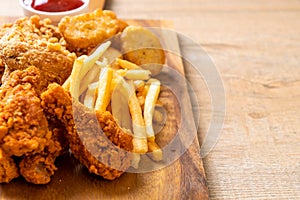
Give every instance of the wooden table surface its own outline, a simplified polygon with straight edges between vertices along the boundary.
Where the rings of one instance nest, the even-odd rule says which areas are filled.
[[[203,160],[211,199],[300,199],[300,89],[300,0],[294,0],[187,0],[166,0],[162,1],[156,0],[108,0],[105,5],[105,9],[111,9],[116,12],[119,17],[129,19],[155,19],[172,20],[175,30],[189,37],[202,46],[213,60],[220,74],[225,90],[226,114],[224,124],[217,142],[214,148]],[[210,109],[209,96],[206,92],[198,91],[201,95],[196,109],[200,109],[200,126],[198,131],[200,139],[204,137],[210,125],[212,112],[218,113],[222,111]],[[23,14],[18,4],[18,0],[1,1],[0,16],[19,16]],[[187,70],[186,73],[193,85],[197,85],[191,72]]]

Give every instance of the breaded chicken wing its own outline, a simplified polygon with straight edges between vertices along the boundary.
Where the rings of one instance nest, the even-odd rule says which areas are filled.
[[[56,158],[68,150],[68,143],[65,137],[66,133],[66,129],[61,123],[61,122],[48,115],[47,117],[50,131],[52,132],[52,136],[50,140],[48,140],[44,150],[40,153],[24,156],[19,165],[20,170],[20,174],[24,177],[26,181],[36,184],[45,184],[51,182],[51,177],[57,169],[55,162]]]
[[[19,175],[19,170],[13,160],[13,156],[21,160],[19,166],[21,175],[28,181],[37,184],[43,184],[48,183],[56,168],[54,164],[56,157],[60,155],[67,145],[64,136],[66,130],[59,121],[55,121],[53,117],[45,114],[41,105],[40,93],[45,89],[45,84],[38,68],[32,66],[24,70],[17,70],[12,72],[0,88],[0,165],[0,182],[8,182]]]
[[[58,28],[52,25],[49,19],[40,20],[39,16],[33,16],[29,18],[28,17],[17,19],[0,39],[0,60],[6,65],[6,69],[9,72],[20,69],[21,70],[33,65],[40,69],[49,83],[54,82],[61,84],[68,78],[72,69],[73,63],[76,58],[75,53],[70,53],[65,47],[65,43],[58,30]]]
[[[3,150],[9,155],[20,156],[35,152],[41,152],[45,147],[47,142],[51,137],[51,133],[48,128],[48,122],[41,106],[41,102],[38,96],[38,91],[40,91],[40,83],[42,83],[38,68],[31,67],[23,71],[18,70],[11,73],[10,78],[4,83],[0,89],[0,143]]]
[[[124,132],[117,124],[113,117],[109,112],[101,113],[95,113],[77,102],[72,102],[72,96],[60,86],[56,84],[50,84],[47,91],[41,94],[42,104],[47,113],[55,115],[60,120],[64,123],[68,131],[67,138],[69,141],[70,148],[75,157],[93,173],[100,175],[106,179],[112,180],[120,176],[130,166],[131,158],[129,151],[133,149],[132,142],[132,136]]]
[[[51,177],[57,169],[54,163],[55,163],[55,159],[60,155],[62,149],[60,144],[59,142],[52,139],[50,140],[49,140],[43,152],[26,156],[24,156],[19,165],[20,169],[20,174],[29,182],[36,184],[45,184],[50,182],[51,181]]]

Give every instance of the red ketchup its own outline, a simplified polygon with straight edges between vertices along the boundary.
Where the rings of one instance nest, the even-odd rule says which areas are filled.
[[[84,4],[85,3],[81,0],[32,0],[31,7],[36,10],[50,12],[59,12],[72,10],[78,8]]]

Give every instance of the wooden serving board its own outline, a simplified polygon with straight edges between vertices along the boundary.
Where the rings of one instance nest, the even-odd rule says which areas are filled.
[[[125,173],[119,178],[113,181],[105,180],[98,176],[90,174],[79,162],[69,155],[60,156],[57,160],[57,165],[58,169],[49,184],[45,185],[35,185],[28,183],[22,178],[16,179],[7,184],[0,184],[0,199],[100,199],[198,199],[209,199],[208,190],[197,137],[194,137],[191,144],[183,154],[183,155],[169,165],[165,167],[155,171],[144,173]],[[178,84],[174,83],[174,87],[181,93],[176,96],[166,89],[162,91],[160,98],[168,112],[168,116],[166,124],[157,137],[159,145],[165,145],[173,139],[180,128],[181,132],[181,140],[185,140],[185,134],[192,134],[197,135],[190,102],[185,84]],[[150,20],[127,20],[129,24],[150,27],[163,27],[172,28],[172,23],[168,21]],[[164,46],[179,54],[180,49],[176,33],[171,32],[163,37]],[[167,58],[167,65],[174,69],[184,76],[184,67],[181,58],[168,53]],[[173,79],[167,73],[163,73],[157,78],[162,79]],[[12,22],[15,18],[0,18],[0,23],[8,22]],[[180,127],[184,120],[189,127]],[[183,146],[179,146],[173,151],[180,151]],[[179,109],[179,104],[185,108]]]

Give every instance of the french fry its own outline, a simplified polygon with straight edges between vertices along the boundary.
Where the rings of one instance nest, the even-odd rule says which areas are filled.
[[[116,58],[116,60],[120,67],[123,67],[121,68],[130,70],[134,69],[142,69],[141,67],[133,63],[126,60],[120,59],[121,58]]]
[[[118,77],[114,77],[113,82],[116,82],[112,84],[114,88],[112,92],[111,104],[112,112],[113,115],[117,121],[120,127],[125,128],[131,130],[132,128],[132,122],[129,110],[128,103],[129,94],[124,86],[127,84],[124,79],[120,76],[116,76]]]
[[[148,80],[150,78],[151,72],[149,70],[139,69],[129,69],[131,70],[127,70],[125,76],[123,76],[127,79],[134,80]]]
[[[143,154],[147,152],[148,150],[147,138],[146,137],[136,136],[135,133],[132,141],[133,147],[133,152],[136,153]],[[137,128],[133,126],[133,130],[134,129],[136,133],[138,132],[142,132],[139,130],[137,131]]]
[[[128,83],[121,77],[119,80],[120,80],[120,87],[124,88],[123,89],[123,93],[124,91],[126,96],[127,95],[129,111],[131,115],[133,134],[134,132],[133,145],[134,149],[133,150],[134,153],[145,153],[148,151],[147,138],[145,127],[144,118],[143,120],[142,112],[138,99],[137,99],[132,81]],[[112,109],[114,109],[114,106],[112,106]]]
[[[140,106],[139,102],[135,94],[134,89],[133,83],[131,82],[132,83],[127,85],[129,85],[129,94],[130,94],[128,103],[131,116],[132,120],[132,124],[134,136],[133,141],[134,152],[137,153],[145,153],[148,151],[147,136],[145,127],[145,123],[142,114],[142,110]]]
[[[115,71],[114,70],[113,77],[111,84],[111,93],[113,93],[116,88],[120,89],[124,87],[121,85],[126,83],[124,79],[120,74]],[[124,92],[123,89],[122,92]]]
[[[160,81],[156,79],[151,79],[151,75],[152,70],[136,64],[127,60],[124,60],[120,52],[110,47],[111,41],[102,44],[94,50],[92,54],[88,56],[84,55],[77,58],[74,63],[70,77],[66,80],[63,86],[66,90],[69,90],[73,98],[78,99],[88,108],[100,112],[111,111],[119,126],[125,131],[132,132],[133,136],[132,145],[133,143],[133,157],[131,166],[138,168],[141,157],[141,154],[149,153],[150,158],[155,161],[159,161],[163,159],[163,152],[155,141],[155,137],[154,128],[156,128],[156,123],[163,123],[165,118],[161,112],[155,110],[155,106],[159,104],[158,97],[160,90]],[[155,126],[153,129],[153,120]]]
[[[146,98],[149,88],[149,84],[147,84],[143,87],[143,91],[142,89],[140,96],[141,95],[145,98]]]
[[[141,91],[145,85],[145,82],[142,80],[134,80],[133,83],[135,87],[136,91]]]
[[[66,80],[62,86],[65,90],[69,91],[70,87],[70,75],[67,80]]]
[[[87,73],[94,65],[95,63],[110,45],[112,43],[109,41],[105,43],[100,45],[90,56],[83,55],[76,59],[73,65],[73,68],[70,77],[70,92],[73,98],[77,99],[80,95],[80,84],[83,78]]]
[[[97,65],[101,68],[106,67],[107,67],[108,64],[109,66],[108,59],[104,58],[103,57],[102,61],[97,60],[95,63]]]
[[[99,75],[101,68],[101,67],[97,65],[93,65],[95,66],[89,70],[82,80],[80,84],[79,92],[79,96],[80,95],[87,89],[89,84],[96,80],[99,76]]]
[[[81,56],[74,61],[73,68],[71,74],[69,78],[70,78],[70,85],[69,90],[73,98],[78,100],[79,95],[79,91],[80,81],[81,80],[80,77],[81,70],[84,65],[84,60],[88,57],[84,55],[82,56]]]
[[[83,104],[88,108],[90,109],[94,109],[96,98],[96,93],[98,86],[98,82],[94,83],[93,83],[89,85],[88,84],[88,88],[87,91],[85,95]]]
[[[152,141],[148,141],[148,152],[151,152],[148,154],[153,160],[158,161],[162,160],[163,156],[163,153],[159,146],[154,142]]]
[[[126,75],[127,71],[127,69],[118,69],[120,70],[116,70],[116,73],[121,76],[124,77]]]
[[[106,50],[107,50],[111,43],[112,42],[108,41],[102,44],[97,48],[96,49],[93,53],[84,60],[84,66],[80,73],[79,78],[78,76],[80,82],[82,79],[86,74],[94,65],[99,58],[103,55]]]
[[[87,73],[94,65],[95,63],[110,45],[112,43],[109,41],[105,43],[100,45],[90,56],[83,55],[76,59],[73,65],[73,68],[70,77],[70,92],[73,98],[77,99],[80,95],[80,83],[83,78]]]
[[[151,80],[151,83],[149,87],[147,95],[145,99],[144,110],[144,117],[146,128],[146,130],[148,141],[150,141],[154,142],[155,140],[154,132],[153,127],[152,121],[153,119],[153,113],[155,108],[155,104],[157,100],[160,90],[160,81],[159,81],[155,79]]]
[[[101,112],[107,111],[106,110],[106,109],[110,101],[111,94],[110,90],[112,78],[113,76],[113,71],[111,68],[107,67],[105,68],[103,68],[100,73],[98,89],[98,95],[95,106],[95,110]]]
[[[132,155],[131,166],[136,169],[138,169],[140,160],[140,154],[136,153],[133,153]]]
[[[132,123],[130,114],[128,106],[128,101],[123,97],[121,92],[114,92],[112,96],[111,106],[112,108],[112,113],[113,115],[120,127],[128,129],[132,129]]]
[[[143,111],[144,103],[145,105],[145,100],[144,96],[137,96],[139,103]]]
[[[99,82],[98,81],[96,82],[91,83],[88,85],[88,89],[97,89],[98,87]]]

